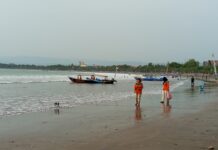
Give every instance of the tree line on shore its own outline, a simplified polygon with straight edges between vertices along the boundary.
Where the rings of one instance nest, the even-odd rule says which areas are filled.
[[[164,72],[171,73],[203,73],[212,74],[213,70],[212,65],[200,65],[200,63],[194,59],[191,59],[184,63],[172,62],[170,62],[165,65],[161,64],[157,64],[149,63],[145,65],[133,66],[125,64],[121,65],[100,66],[91,66],[81,67],[77,65],[72,64],[70,65],[63,65],[59,64],[55,65],[34,65],[14,64],[8,64],[0,63],[0,68],[15,69],[30,69],[49,70],[66,70],[85,71],[107,71],[114,72],[117,67],[119,72],[130,72],[155,73],[166,73]]]

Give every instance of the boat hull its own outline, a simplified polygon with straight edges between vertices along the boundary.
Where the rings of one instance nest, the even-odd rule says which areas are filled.
[[[83,84],[81,83],[94,84],[112,84],[116,81],[114,80],[93,80],[89,79],[85,80],[78,79],[71,77],[68,78],[74,83],[79,83]]]
[[[145,78],[140,78],[142,81],[163,81],[163,78],[157,78],[151,77],[153,78],[143,77]],[[138,77],[135,77],[136,80],[139,79]]]

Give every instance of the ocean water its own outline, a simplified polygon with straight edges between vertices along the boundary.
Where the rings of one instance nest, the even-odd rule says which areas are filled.
[[[52,71],[30,70],[4,69],[0,69],[0,116],[18,115],[31,112],[37,112],[46,111],[54,108],[54,103],[59,101],[61,108],[67,108],[76,107],[81,105],[94,104],[99,104],[103,102],[113,102],[125,100],[133,99],[134,95],[133,90],[133,86],[135,82],[133,74],[117,74],[115,78],[119,81],[113,85],[103,85],[99,84],[95,85],[83,84],[79,84],[71,83],[68,78],[70,76],[74,76],[78,74],[78,72],[68,71]],[[161,98],[161,82],[144,82],[144,88],[143,95],[148,96],[157,95]],[[173,91],[185,84],[186,80],[175,80],[171,82],[171,90]],[[113,73],[104,73],[111,77],[115,77]]]

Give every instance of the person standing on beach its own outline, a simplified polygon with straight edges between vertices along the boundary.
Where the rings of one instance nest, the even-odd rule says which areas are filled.
[[[191,78],[191,87],[194,88],[194,84],[195,80],[193,75]]]
[[[169,91],[170,87],[168,79],[165,77],[163,77],[162,93],[162,99],[161,103],[166,103],[167,106],[169,106],[169,98],[168,100],[169,95]]]
[[[137,78],[136,82],[134,86],[134,91],[136,95],[136,104],[134,105],[139,106],[140,106],[141,97],[143,88],[143,84],[141,82],[141,78]]]

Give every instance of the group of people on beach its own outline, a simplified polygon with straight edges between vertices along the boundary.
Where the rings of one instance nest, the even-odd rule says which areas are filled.
[[[169,103],[169,101],[172,97],[170,91],[170,85],[168,79],[165,77],[163,77],[162,90],[162,98],[160,102],[163,104],[164,104],[167,106],[171,105]],[[141,78],[137,78],[136,82],[134,86],[134,91],[136,95],[136,101],[135,106],[140,106],[142,92],[143,88],[143,84]]]

